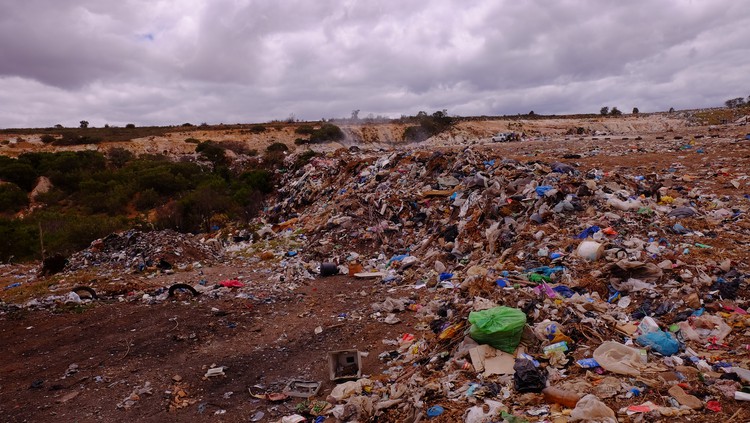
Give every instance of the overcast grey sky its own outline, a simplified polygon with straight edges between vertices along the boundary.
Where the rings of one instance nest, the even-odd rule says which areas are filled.
[[[362,118],[371,113],[391,116],[443,109],[457,115],[536,113],[596,113],[602,105],[615,106],[628,113],[636,106],[643,112],[722,105],[726,99],[750,95],[750,6],[743,0],[592,0],[518,1],[298,0],[7,0],[0,2],[0,127],[77,126],[80,120],[88,120],[92,126],[135,124],[228,123],[259,122],[291,116],[306,120],[349,116],[357,108]]]

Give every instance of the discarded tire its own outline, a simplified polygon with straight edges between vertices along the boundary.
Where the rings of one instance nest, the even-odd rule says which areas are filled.
[[[320,276],[331,276],[335,275],[339,273],[337,265],[333,263],[321,263],[320,268]]]
[[[191,286],[187,284],[180,283],[172,285],[169,289],[168,294],[169,298],[174,296],[176,292],[185,291],[190,292],[192,296],[196,296],[199,295],[198,291],[197,291]]]
[[[91,288],[86,286],[77,286],[71,289],[71,291],[77,294],[82,298],[85,298],[98,299],[98,297],[94,289]],[[86,293],[83,296],[82,293]]]

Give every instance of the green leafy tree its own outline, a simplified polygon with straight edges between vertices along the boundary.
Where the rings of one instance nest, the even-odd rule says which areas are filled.
[[[80,128],[84,128],[82,129],[88,128],[89,124],[89,122],[85,120],[81,120],[83,121],[80,121]]]
[[[603,106],[600,110],[600,114],[604,116],[609,114],[609,107],[607,106]]]

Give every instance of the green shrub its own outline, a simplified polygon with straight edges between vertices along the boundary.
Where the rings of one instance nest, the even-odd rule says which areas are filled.
[[[150,188],[139,192],[136,198],[135,202],[135,206],[138,211],[144,211],[152,209],[160,203],[161,199],[159,194],[153,189]]]
[[[56,139],[53,135],[49,134],[45,134],[41,136],[41,141],[45,144],[49,144],[53,143]]]
[[[196,144],[200,144],[201,141],[195,138],[190,137],[190,138],[185,139],[185,142],[188,143]]]
[[[0,179],[13,183],[27,192],[32,190],[34,188],[36,179],[38,176],[37,171],[29,164],[16,160],[7,158],[4,160],[0,160]]]
[[[310,142],[315,143],[325,142],[332,141],[336,141],[344,139],[345,135],[341,129],[337,126],[329,123],[325,123],[318,129],[313,132],[310,136]]]
[[[107,152],[107,156],[109,160],[110,164],[117,168],[120,168],[135,158],[135,155],[130,151],[124,148],[118,147],[114,147]]]
[[[25,208],[28,204],[28,197],[26,192],[16,185],[11,183],[2,183],[0,186],[0,213],[15,213]]]
[[[59,146],[67,146],[80,145],[97,144],[101,143],[103,139],[97,136],[82,135],[78,135],[72,132],[68,132],[63,135],[61,139],[55,139],[52,143],[52,145]]]
[[[267,127],[263,125],[254,125],[248,130],[252,133],[256,133],[256,134],[265,132],[267,131]]]
[[[212,141],[208,140],[210,141],[203,142],[197,145],[195,150],[201,157],[201,158],[210,162],[214,165],[214,168],[225,165],[227,164],[228,160],[225,154],[225,150],[220,146]]]
[[[300,138],[296,138],[294,142],[296,146],[297,145],[302,145],[310,143],[308,139]]]
[[[315,132],[315,128],[311,125],[301,125],[295,129],[295,133],[302,135],[311,135]]]
[[[266,148],[267,153],[268,152],[280,152],[289,151],[288,147],[284,144],[279,142],[275,142],[271,144]]]
[[[0,217],[0,262],[9,262],[12,257],[14,261],[23,261],[41,258],[37,224],[29,220],[9,219]]]

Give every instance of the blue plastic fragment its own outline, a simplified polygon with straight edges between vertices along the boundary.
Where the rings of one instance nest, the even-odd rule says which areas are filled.
[[[577,238],[581,239],[585,239],[600,231],[602,229],[598,226],[594,225],[586,229],[580,233],[577,237]]]
[[[539,185],[541,186],[537,186],[535,190],[537,194],[537,195],[542,196],[549,191],[553,189],[553,187],[548,185]]]
[[[554,287],[553,290],[565,298],[570,298],[575,295],[575,292],[573,291],[569,288],[566,286],[561,285]]]
[[[436,405],[431,407],[427,410],[427,415],[429,418],[433,418],[438,416],[442,414],[444,411],[443,407],[439,406],[440,405]]]

